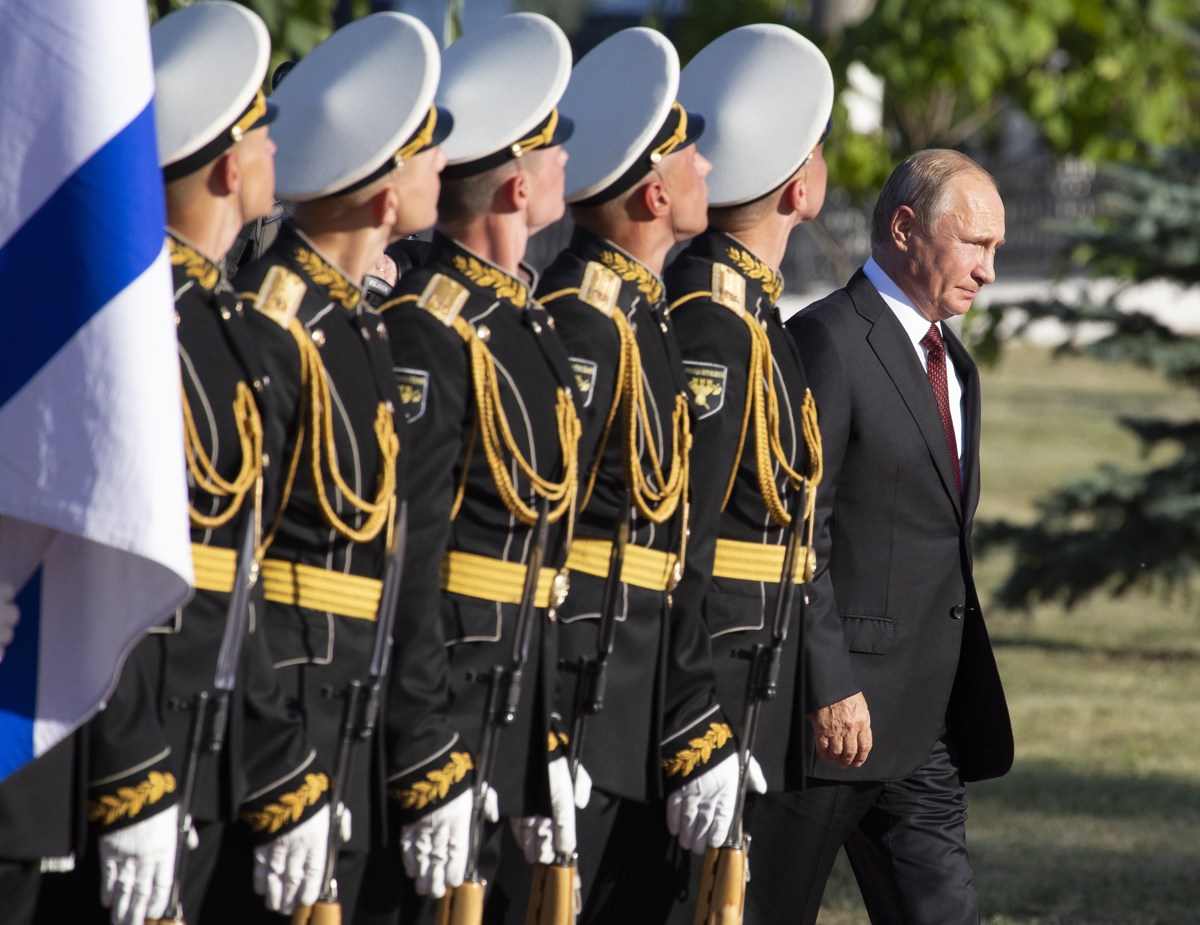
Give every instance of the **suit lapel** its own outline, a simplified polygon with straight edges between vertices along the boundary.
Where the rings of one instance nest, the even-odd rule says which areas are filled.
[[[847,288],[859,313],[873,324],[866,340],[897,389],[925,441],[933,463],[958,516],[962,520],[962,506],[954,476],[941,417],[927,377],[902,326],[872,284],[860,270],[851,280]]]

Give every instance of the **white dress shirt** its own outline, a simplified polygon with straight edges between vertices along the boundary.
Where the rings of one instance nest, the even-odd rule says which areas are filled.
[[[903,327],[909,338],[922,368],[927,371],[927,349],[920,343],[929,330],[930,321],[919,312],[909,298],[873,259],[869,258],[863,268],[864,273],[877,290]],[[947,369],[948,399],[956,444],[959,454],[960,471],[965,475],[967,471],[962,436],[962,411],[963,386],[950,354],[947,349],[945,359]],[[942,323],[938,322],[939,333],[943,333]]]

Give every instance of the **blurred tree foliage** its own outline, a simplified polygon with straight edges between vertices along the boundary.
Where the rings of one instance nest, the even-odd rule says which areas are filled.
[[[680,5],[662,0],[646,0],[646,24],[668,27],[685,62],[709,41],[731,28],[754,22],[783,22],[811,36],[827,52],[840,88],[845,88],[848,65],[858,61],[885,81],[881,130],[857,135],[839,128],[828,152],[832,182],[869,201],[895,163],[912,151],[929,146],[984,147],[998,138],[998,115],[1009,105],[1025,113],[1054,152],[1096,160],[1136,158],[1141,145],[1175,146],[1195,142],[1200,124],[1200,65],[1197,54],[1200,6],[1195,0],[689,0],[682,16],[666,15]],[[276,60],[301,57],[331,30],[336,15],[342,20],[369,12],[371,0],[239,0],[262,15],[272,33]],[[587,0],[513,0],[516,7],[542,10],[572,29],[587,11]],[[188,0],[149,0],[153,18]],[[448,0],[448,6],[460,7],[472,0]],[[838,125],[845,126],[845,111],[839,104]]]
[[[241,4],[257,12],[263,19],[271,33],[274,65],[285,59],[296,60],[306,54],[331,32],[334,21],[334,12],[339,0],[236,0]],[[175,9],[189,5],[189,0],[150,0],[151,22]],[[368,0],[340,0],[351,7],[352,16],[362,15],[368,11]]]
[[[1196,419],[1124,418],[1120,422],[1138,438],[1146,455],[1153,450],[1168,461],[1142,472],[1107,465],[1093,474],[1072,478],[1038,502],[1038,521],[1027,526],[1002,521],[977,526],[976,539],[979,548],[1012,547],[1016,560],[998,595],[1004,605],[1024,607],[1043,600],[1059,600],[1071,607],[1095,591],[1119,595],[1136,586],[1170,592],[1190,590],[1200,569],[1200,416]],[[1157,152],[1143,165],[1102,165],[1101,172],[1111,190],[1101,197],[1097,217],[1074,229],[1072,263],[1092,276],[1120,280],[1125,288],[1140,281],[1167,280],[1186,286],[1200,285],[1200,155],[1192,148]],[[988,309],[985,342],[995,345],[997,326],[1017,322],[1017,331],[1039,319],[1054,318],[1076,333],[1080,325],[1102,325],[1103,337],[1083,343],[1072,337],[1059,350],[1156,370],[1179,387],[1200,396],[1200,337],[1177,332],[1143,311],[1117,309],[1121,288],[1099,302],[1085,296],[1078,304],[1030,301]]]
[[[828,14],[835,0],[711,0],[691,4],[693,12],[678,34],[680,50],[685,59],[726,29],[752,21],[776,21],[795,26],[823,45],[841,88],[845,86],[848,65],[858,61],[885,82],[881,131],[873,137],[839,132],[827,152],[833,183],[871,199],[894,163],[915,150],[932,146],[985,148],[998,139],[1000,113],[1009,105],[1027,115],[1052,151],[1097,161],[1135,159],[1143,145],[1173,146],[1196,142],[1200,122],[1200,71],[1195,44],[1200,22],[1200,5],[1193,0],[878,0],[861,21],[844,24]]]

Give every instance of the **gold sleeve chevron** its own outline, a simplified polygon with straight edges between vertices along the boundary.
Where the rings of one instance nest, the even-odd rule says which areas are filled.
[[[241,818],[257,834],[275,834],[285,827],[301,821],[307,809],[316,805],[322,796],[329,788],[329,778],[323,773],[310,773],[305,775],[303,784],[296,790],[282,794],[276,802],[269,803],[260,810],[243,812]]]

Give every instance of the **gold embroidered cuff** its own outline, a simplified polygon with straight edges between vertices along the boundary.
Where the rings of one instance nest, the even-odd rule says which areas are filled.
[[[677,749],[670,756],[663,759],[661,763],[666,778],[687,778],[699,768],[707,764],[728,745],[732,746],[735,742],[731,727],[726,722],[710,722],[707,730],[703,735],[689,739],[685,747]],[[668,782],[668,789],[679,786],[683,780]]]
[[[450,753],[450,759],[444,766],[430,770],[422,776],[414,776],[393,781],[388,788],[388,800],[407,818],[414,818],[456,796],[470,784],[469,774],[475,768],[471,754],[462,750]]]
[[[330,782],[326,773],[312,772],[304,775],[303,782],[294,790],[269,795],[254,805],[247,805],[240,814],[242,821],[248,825],[256,840],[262,841],[272,839],[281,832],[294,827],[309,816],[325,802]]]
[[[112,793],[94,793],[87,806],[88,821],[107,829],[114,829],[135,821],[145,808],[163,803],[157,810],[167,808],[176,801],[171,795],[175,793],[177,785],[175,776],[171,772],[150,771],[143,780],[116,788]]]

